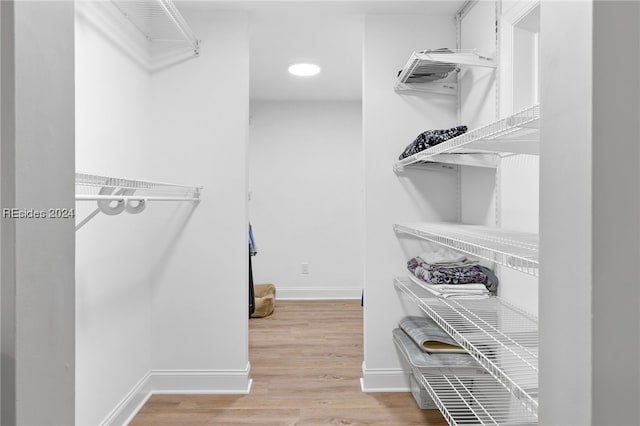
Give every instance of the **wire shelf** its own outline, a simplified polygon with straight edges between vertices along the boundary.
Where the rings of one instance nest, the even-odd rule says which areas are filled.
[[[416,376],[420,383],[426,390],[447,421],[451,425],[537,425],[537,417],[520,404],[518,400],[493,377],[486,375],[469,376],[448,374],[442,375],[421,374]]]
[[[200,202],[200,197],[203,186],[192,186],[124,178],[111,177],[81,173],[76,173],[75,180],[76,193],[75,197],[76,201],[97,201],[97,208],[76,224],[76,231],[86,225],[89,221],[100,213],[108,215],[116,215],[126,212],[132,214],[138,214],[145,210],[147,201]]]
[[[520,271],[538,277],[538,236],[534,234],[480,226],[448,223],[411,223],[407,224],[394,224],[394,232],[407,234],[460,251],[464,253]]]
[[[395,278],[394,286],[408,296],[431,318],[450,335],[457,343],[463,347],[512,395],[521,402],[527,411],[537,417],[538,405],[538,325],[537,318],[511,305],[497,297],[475,300],[468,299],[438,298],[406,278]]]
[[[144,0],[140,1],[118,0],[111,0],[114,4],[132,24],[135,28],[139,31],[151,42],[177,43],[186,43],[189,49],[193,50],[194,54],[198,56],[200,49],[200,42],[183,17],[176,7],[172,0]]]
[[[497,167],[496,156],[508,154],[539,154],[539,128],[540,110],[539,105],[535,105],[513,115],[468,132],[394,163],[394,170],[398,171],[407,166],[435,162],[455,164],[466,164],[489,167]],[[470,162],[469,157],[482,155],[486,158],[480,157],[480,161]],[[485,157],[492,157],[492,160]]]
[[[112,177],[82,173],[76,173],[75,177],[76,195],[85,201],[89,195],[96,195],[100,188],[106,187],[133,190],[150,194],[199,199],[203,186],[190,186],[178,184],[133,179],[122,177]]]
[[[458,71],[461,66],[477,66],[495,68],[496,64],[492,58],[481,55],[476,50],[452,49],[439,49],[414,52],[399,74],[394,87],[395,91],[415,91],[437,93],[448,95],[457,95],[457,82],[450,77],[451,71]]]

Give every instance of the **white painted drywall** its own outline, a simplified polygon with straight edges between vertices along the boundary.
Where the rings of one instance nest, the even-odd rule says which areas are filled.
[[[123,421],[150,391],[205,392],[245,392],[248,386],[246,152],[248,117],[248,32],[244,13],[182,10],[204,45],[201,57],[175,60],[163,55],[164,68],[149,73],[146,42],[127,30],[127,21],[109,13],[110,3],[79,4],[77,31],[78,142],[76,151],[78,170],[92,173],[205,186],[201,203],[149,203],[141,214],[99,215],[78,231],[78,390],[77,422],[83,425]],[[78,204],[81,219],[93,209],[93,204]]]
[[[20,425],[74,424],[75,364],[75,304],[73,219],[13,219],[10,227],[15,234],[3,232],[2,310],[3,314],[2,357],[3,392],[2,423]],[[47,212],[51,208],[73,209],[74,151],[74,75],[73,66],[74,46],[73,33],[74,11],[72,2],[16,2],[11,13],[11,5],[3,5],[3,45],[2,54],[3,76],[14,80],[15,97],[4,98],[7,80],[3,80],[3,165],[2,172],[3,192],[8,188],[12,194],[3,194],[3,208],[33,209]],[[5,128],[7,118],[15,119],[15,129]],[[6,18],[16,23],[5,30]],[[8,275],[4,270],[7,265],[11,270]],[[13,59],[4,56],[13,52]],[[3,334],[9,327],[12,333]],[[15,130],[14,135],[4,130]]]
[[[497,69],[477,67],[464,67],[459,74],[460,85],[459,114],[460,124],[467,126],[470,131],[495,120],[497,105],[496,92]],[[462,166],[460,170],[460,185],[461,191],[460,204],[461,222],[481,225],[496,226],[496,169]],[[497,51],[495,27],[496,15],[496,3],[491,1],[483,1],[474,3],[464,16],[459,25],[461,49],[474,49],[483,54],[496,59]]]
[[[460,83],[460,124],[466,125],[471,129],[482,126],[496,119],[497,104],[496,93],[497,72],[495,68],[475,67],[463,67],[459,75]],[[478,1],[467,11],[460,24],[460,49],[475,49],[481,54],[491,57],[497,64],[496,17],[496,1]]]
[[[629,265],[635,267],[640,256],[640,127],[637,120],[640,114],[640,5],[636,2],[597,2],[593,2],[593,45],[592,174],[592,285],[592,400],[591,412],[593,424],[628,425],[640,424],[640,370],[638,363],[640,356],[640,290],[636,273],[629,274]],[[608,81],[613,63],[620,67],[628,77]],[[622,349],[613,353],[602,342]]]
[[[0,424],[15,422],[15,367],[13,362],[15,351],[15,294],[14,223],[0,217]],[[13,1],[0,2],[0,124],[1,139],[0,150],[0,208],[11,207],[14,203],[15,174],[14,169],[14,144],[6,141],[15,141],[15,87],[14,36]]]
[[[165,227],[158,230],[153,243],[163,249],[154,262],[156,272],[151,285],[152,317],[152,368],[181,374],[196,370],[212,373],[243,373],[244,391],[248,384],[248,265],[247,154],[249,116],[249,38],[247,17],[243,12],[219,11],[185,7],[181,10],[193,29],[202,40],[202,54],[198,57],[152,74],[151,127],[152,153],[149,157],[161,181],[176,181],[203,185],[202,200],[192,211],[186,206],[177,208]]]
[[[279,298],[328,298],[360,297],[363,285],[364,239],[362,105],[358,101],[253,101],[251,105],[249,164],[250,217],[259,252],[253,259],[254,283],[272,283],[276,285]],[[308,274],[302,274],[302,263],[308,263]]]
[[[402,68],[413,51],[450,46],[455,46],[455,21],[449,16],[367,15],[365,21],[363,110],[365,186],[365,250],[364,343],[363,388],[370,391],[377,388],[400,389],[407,383],[397,379],[400,375],[400,360],[392,342],[391,332],[403,315],[411,312],[411,308],[393,286],[393,277],[406,275],[406,261],[416,254],[417,247],[407,238],[397,238],[391,225],[399,222],[456,220],[457,213],[456,202],[457,186],[455,174],[411,169],[396,175],[391,167],[405,147],[420,133],[428,129],[448,128],[456,124],[455,98],[444,95],[426,94],[414,95],[394,93],[393,87],[398,70]]]
[[[154,249],[152,238],[163,227],[162,214],[170,206],[151,204],[138,216],[125,213],[117,216],[98,215],[76,232],[77,329],[76,420],[78,424],[100,424],[132,389],[151,369],[150,337],[151,333],[150,285],[153,270],[149,255]],[[76,18],[76,166],[78,171],[109,176],[156,180],[156,172],[148,160],[153,151],[150,139],[150,113],[151,83],[148,71],[121,47],[129,41],[144,51],[144,43],[124,36],[130,25],[111,3],[78,2]],[[78,223],[96,208],[95,202],[77,202]]]
[[[594,259],[591,247],[596,244],[592,227],[593,214],[592,177],[593,140],[592,103],[592,62],[593,2],[542,2],[541,7],[540,63],[541,73],[540,211],[540,274],[539,305],[540,371],[539,377],[540,399],[539,422],[548,425],[591,425],[594,419],[592,412],[592,344],[603,342],[592,340],[592,306],[596,301],[592,293]],[[609,281],[601,284],[612,290],[613,281]]]

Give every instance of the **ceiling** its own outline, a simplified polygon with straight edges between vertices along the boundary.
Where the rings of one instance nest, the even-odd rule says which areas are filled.
[[[203,1],[190,3],[199,7],[246,10],[250,18],[250,90],[252,100],[361,100],[363,31],[364,14],[421,14],[449,16],[453,17],[465,2],[456,0],[444,1],[415,0],[411,1],[367,1],[363,0],[341,1],[303,1],[236,0],[232,1]],[[322,68],[322,72],[316,76],[303,78],[290,75],[287,71],[288,66],[295,62],[314,62]]]

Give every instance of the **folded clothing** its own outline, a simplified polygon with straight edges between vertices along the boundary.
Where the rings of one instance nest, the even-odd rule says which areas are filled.
[[[430,284],[418,278],[410,272],[408,277],[415,283],[436,296],[444,298],[455,297],[455,298],[474,299],[480,299],[489,297],[490,293],[484,284],[462,284],[450,285],[446,284],[444,285]]]
[[[486,285],[477,283],[465,284],[431,284],[417,277],[409,270],[409,279],[423,288],[439,296],[469,295],[475,294],[482,295],[490,295]]]
[[[470,260],[462,253],[443,246],[439,246],[433,250],[419,254],[416,258],[420,258],[424,262],[434,266],[439,265],[464,264],[476,264],[478,263]]]
[[[402,319],[399,323],[399,327],[424,351],[430,353],[467,353],[465,349],[458,345],[459,344],[434,321],[430,318],[417,316],[409,316]]]
[[[461,125],[449,129],[433,130],[428,130],[418,135],[414,141],[406,147],[399,157],[400,160],[437,145],[450,139],[458,136],[467,132],[467,126]]]
[[[430,354],[421,350],[411,338],[400,328],[395,328],[392,333],[396,344],[413,367],[418,368],[432,367],[437,368],[449,368],[453,367],[460,368],[471,368],[476,369],[481,368],[477,362],[468,353],[438,353]]]
[[[458,66],[456,63],[452,63],[439,61],[423,60],[413,69],[409,77],[407,78],[406,83],[424,83],[443,79],[447,78],[450,72],[458,70]],[[454,53],[453,51],[447,48],[439,48],[441,49],[426,50],[420,53],[426,54],[433,53]],[[397,75],[400,76],[403,70],[399,70]]]
[[[473,262],[465,260],[447,264],[431,264],[426,261],[422,257],[418,256],[411,259],[407,262],[407,268],[414,276],[427,283],[434,284],[446,284],[450,285],[469,284],[484,284],[489,291],[494,292],[497,288],[498,284],[498,280],[494,273],[490,269]]]

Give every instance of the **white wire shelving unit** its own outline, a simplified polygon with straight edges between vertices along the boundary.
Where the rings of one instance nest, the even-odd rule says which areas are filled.
[[[538,276],[538,235],[529,233],[482,226],[440,222],[419,222],[419,223],[394,224],[394,232],[411,235],[435,243],[440,244],[464,253],[531,275]]]
[[[410,91],[436,93],[455,96],[457,92],[457,81],[452,77],[463,66],[476,66],[492,68],[496,68],[495,60],[480,54],[476,50],[455,49],[436,49],[414,52],[398,76],[394,88],[397,92]]]
[[[517,113],[466,133],[408,157],[394,163],[394,171],[399,171],[408,166],[432,163],[432,162],[497,168],[498,156],[518,154],[526,154],[539,155],[539,133],[540,114],[540,108],[538,104]]]
[[[76,201],[97,201],[97,208],[75,226],[77,231],[100,212],[109,215],[115,215],[125,212],[135,214],[142,212],[145,208],[147,202],[199,202],[203,187],[142,180],[118,177],[113,177],[81,173],[75,173]]]
[[[537,417],[529,411],[506,389],[493,377],[486,375],[473,376],[450,374],[438,375],[424,374],[418,373],[414,375],[425,389],[450,425],[538,425]]]
[[[394,282],[395,287],[410,298],[416,305],[439,325],[482,366],[500,386],[496,386],[490,382],[492,388],[505,390],[510,400],[511,396],[519,402],[521,408],[535,419],[538,411],[538,323],[537,318],[496,297],[474,300],[470,299],[438,298],[407,278],[396,278]],[[431,387],[430,393],[437,404],[437,394],[444,390],[435,387]],[[448,410],[445,403],[441,400],[442,409]],[[444,391],[452,390],[445,386]],[[436,380],[432,383],[443,383]],[[428,391],[429,386],[423,383]],[[474,396],[476,390],[472,388]]]
[[[118,0],[112,0],[112,2],[140,33],[148,40],[153,43],[174,44],[183,44],[197,56],[200,52],[200,41],[195,34],[175,5],[172,0],[144,0],[140,1]]]

